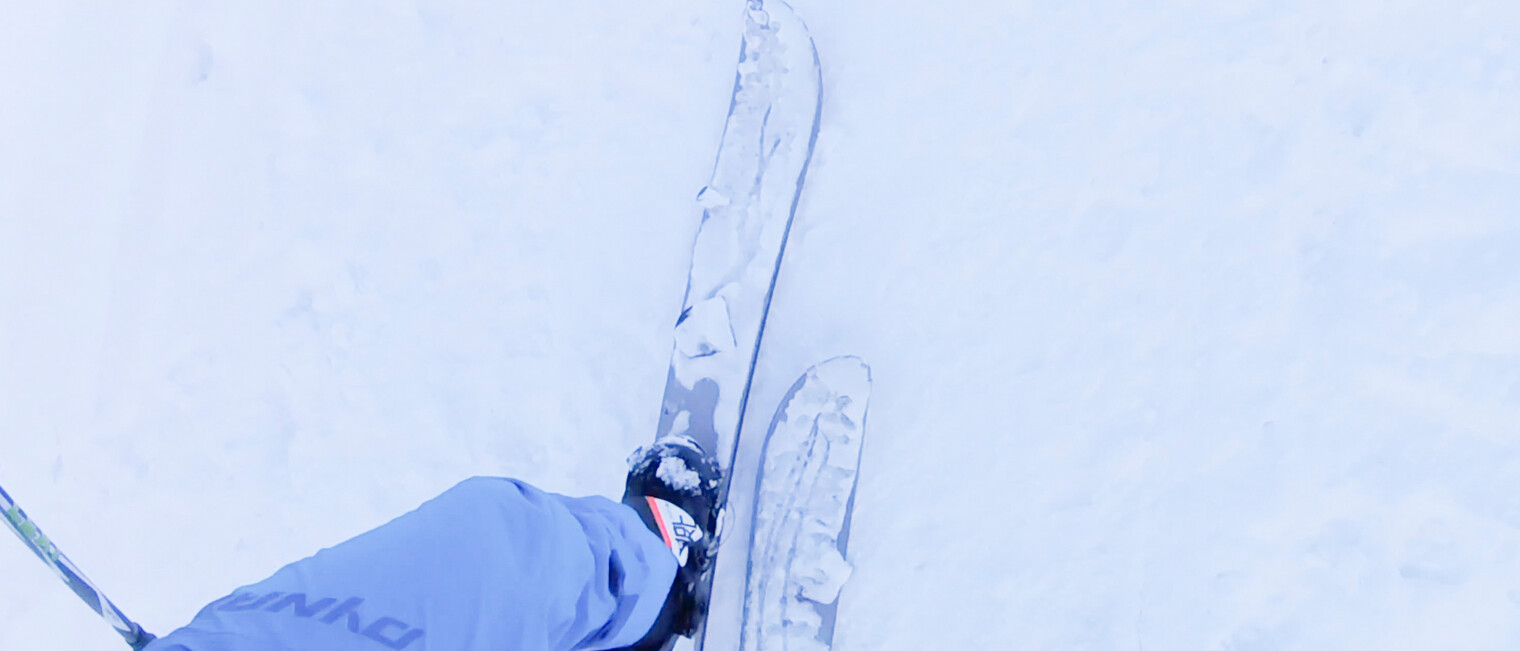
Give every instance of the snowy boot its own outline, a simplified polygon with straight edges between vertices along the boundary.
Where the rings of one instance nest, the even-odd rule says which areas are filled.
[[[675,556],[679,565],[671,590],[657,620],[647,635],[626,651],[658,651],[671,648],[677,635],[691,636],[701,624],[706,613],[711,583],[704,579],[710,573],[718,542],[720,473],[716,460],[690,438],[678,436],[663,438],[634,452],[629,459],[630,468],[622,502],[637,511],[646,525],[662,539]]]

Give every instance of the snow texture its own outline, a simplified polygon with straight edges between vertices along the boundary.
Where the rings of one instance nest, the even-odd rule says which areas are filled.
[[[796,376],[816,361],[849,352],[871,362],[875,383],[834,642],[838,651],[950,649],[1505,651],[1520,648],[1520,127],[1520,4],[1503,0],[1076,3],[795,0],[818,46],[828,86],[818,143],[772,307],[745,428],[761,433]],[[208,601],[410,509],[471,474],[509,475],[566,494],[621,494],[625,453],[652,438],[699,215],[691,196],[709,180],[731,93],[743,8],[726,2],[115,2],[11,2],[0,25],[0,485],[124,612],[159,633],[185,623]],[[0,534],[0,649],[121,650],[121,641],[20,543]]]
[[[682,458],[674,456],[666,456],[660,459],[658,468],[656,470],[656,477],[670,487],[683,492],[695,492],[701,488],[701,477],[695,470],[691,469]]]
[[[735,336],[733,332],[726,301],[721,295],[697,303],[691,307],[682,325],[687,327],[677,328],[675,338],[676,354],[685,359],[732,353],[736,346]]]

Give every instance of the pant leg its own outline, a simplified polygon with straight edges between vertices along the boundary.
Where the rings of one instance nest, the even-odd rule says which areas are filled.
[[[660,539],[646,528],[632,509],[601,497],[573,498],[543,492],[516,480],[476,477],[462,482],[417,509],[371,531],[284,567],[266,580],[242,588],[202,609],[190,624],[151,644],[146,651],[592,651],[630,645],[648,631],[664,602],[676,572],[676,561]]]

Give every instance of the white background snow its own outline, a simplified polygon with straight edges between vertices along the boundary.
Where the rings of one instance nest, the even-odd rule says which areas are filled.
[[[811,362],[851,352],[872,363],[875,381],[851,551],[858,570],[844,590],[836,648],[842,651],[932,649],[1520,649],[1520,4],[1505,1],[931,2],[796,0],[819,46],[826,86],[822,130],[773,308],[747,425],[762,429],[780,395]],[[652,436],[698,213],[691,200],[708,175],[729,100],[742,2],[189,2],[10,2],[0,30],[0,483],[126,612],[160,634],[186,622],[200,606],[293,560],[385,521],[472,474],[514,475],[563,494],[618,494],[627,452]],[[78,651],[126,647],[10,535],[0,536],[0,648]]]

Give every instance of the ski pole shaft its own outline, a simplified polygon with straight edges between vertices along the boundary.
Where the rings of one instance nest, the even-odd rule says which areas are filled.
[[[154,637],[128,618],[100,592],[42,532],[16,504],[9,494],[0,488],[0,519],[78,596],[118,632],[135,651],[141,651]]]

